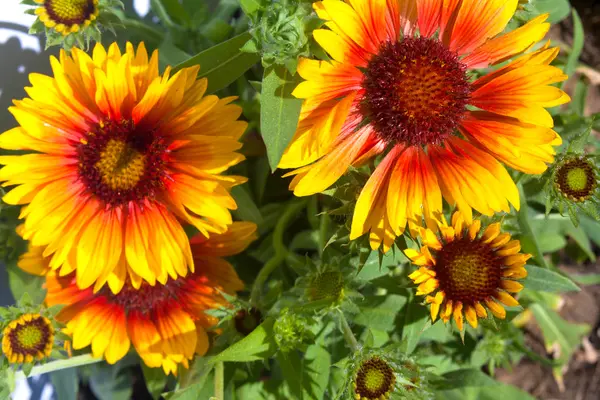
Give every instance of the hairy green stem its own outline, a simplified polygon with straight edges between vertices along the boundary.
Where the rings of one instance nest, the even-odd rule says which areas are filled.
[[[339,310],[339,318],[342,332],[347,343],[353,352],[359,351],[360,346],[349,325],[346,318],[341,310]]]
[[[42,374],[85,365],[91,364],[103,361],[103,357],[95,357],[90,354],[86,354],[77,356],[68,359],[51,361],[51,362],[33,367],[29,375],[30,376],[38,375]],[[26,377],[22,371],[18,371],[15,376],[16,380],[17,379]]]
[[[224,400],[224,362],[221,361],[216,363],[215,367],[214,384],[214,394],[216,400]]]
[[[257,305],[259,299],[262,287],[270,274],[285,260],[288,251],[283,241],[283,237],[285,230],[290,222],[291,222],[301,209],[305,207],[306,203],[306,199],[294,200],[289,203],[283,212],[276,225],[273,234],[272,243],[275,253],[265,264],[259,273],[253,285],[250,300],[251,305]]]
[[[521,233],[521,245],[524,252],[531,254],[541,267],[546,268],[550,268],[546,261],[540,248],[530,223],[528,206],[522,183],[518,184],[520,200],[520,209],[517,214],[517,218]]]

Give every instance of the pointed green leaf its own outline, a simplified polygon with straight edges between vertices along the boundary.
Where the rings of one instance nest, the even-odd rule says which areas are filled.
[[[178,65],[174,69],[175,72],[181,69],[195,65],[200,65],[200,70],[197,78],[207,78],[208,82],[207,95],[227,86],[233,82],[259,61],[260,57],[256,54],[242,52],[240,49],[251,37],[250,33],[246,32],[201,52],[184,62]]]
[[[265,69],[260,100],[261,104],[261,133],[267,149],[267,153],[271,170],[275,170],[285,149],[295,134],[303,99],[298,99],[292,96],[292,92],[300,80],[298,75],[292,76],[286,67],[277,65],[276,66]]]
[[[527,265],[526,268],[528,275],[522,283],[527,288],[533,290],[549,292],[557,292],[580,291],[580,288],[569,278],[551,270]]]
[[[273,326],[274,322],[274,318],[268,318],[246,337],[235,343],[210,360],[210,364],[220,361],[243,362],[261,360],[271,356],[277,351],[277,345],[274,339]]]
[[[165,388],[167,381],[168,377],[163,372],[162,368],[151,368],[142,363],[142,369],[147,389],[153,399],[158,400]]]

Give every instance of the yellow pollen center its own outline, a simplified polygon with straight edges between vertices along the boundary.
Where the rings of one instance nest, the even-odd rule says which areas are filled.
[[[87,20],[91,15],[96,13],[96,1],[92,0],[46,0],[44,4],[48,13],[55,22],[67,25],[76,24],[80,24]]]
[[[42,340],[43,334],[40,329],[36,326],[29,325],[24,327],[17,332],[17,339],[19,344],[24,348],[32,348],[39,344]]]
[[[576,190],[574,191],[583,190],[586,188],[588,179],[586,171],[582,168],[575,168],[567,171],[567,182],[571,190]]]
[[[145,172],[145,156],[136,150],[130,145],[123,141],[111,139],[106,145],[100,156],[100,160],[95,165],[102,176],[102,181],[107,185],[114,190],[119,189],[130,189],[136,186]]]
[[[371,369],[366,372],[364,379],[364,384],[366,389],[370,391],[376,391],[382,387],[384,383],[385,379],[385,374],[381,371],[377,369]]]

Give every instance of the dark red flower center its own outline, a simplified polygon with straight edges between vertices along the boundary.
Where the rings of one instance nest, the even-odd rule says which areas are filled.
[[[89,192],[101,200],[107,205],[112,207],[124,205],[132,201],[139,202],[145,199],[153,199],[157,197],[164,186],[167,149],[164,139],[157,132],[138,127],[130,120],[125,120],[118,122],[108,120],[102,122],[88,132],[77,146],[77,152],[79,160],[79,176],[86,186]]]
[[[464,114],[470,97],[471,87],[466,72],[466,68],[459,60],[457,54],[450,51],[436,39],[407,37],[397,42],[386,42],[380,48],[378,54],[372,57],[365,71],[362,85],[365,91],[362,113],[382,139],[391,142],[412,145],[438,144],[453,133]]]
[[[587,200],[593,193],[596,188],[597,182],[597,178],[593,166],[590,162],[583,158],[576,158],[567,161],[558,168],[555,179],[555,184],[559,191],[571,200],[579,202]]]
[[[94,2],[94,0],[46,0],[44,3],[44,7],[50,19],[58,24],[63,24],[67,26],[76,25],[81,25],[93,15],[97,10],[97,6]]]
[[[459,301],[465,304],[473,304],[489,297],[495,293],[500,286],[500,281],[502,276],[503,258],[495,253],[492,247],[478,239],[472,240],[470,238],[464,237],[445,244],[435,255],[436,263],[434,268],[440,289],[445,293],[448,300]]]
[[[167,305],[171,302],[179,300],[179,293],[182,283],[186,278],[175,280],[170,279],[163,285],[157,282],[154,287],[143,281],[139,289],[133,288],[130,284],[126,284],[119,293],[114,294],[106,287],[102,288],[103,295],[107,297],[111,303],[118,305],[128,312],[135,311],[145,314],[152,312],[152,311]]]

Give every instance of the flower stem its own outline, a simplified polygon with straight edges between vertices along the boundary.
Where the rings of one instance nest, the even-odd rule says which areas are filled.
[[[215,367],[214,386],[214,394],[216,400],[224,400],[224,363],[221,361],[216,363]]]
[[[307,204],[305,199],[300,200],[294,200],[289,203],[283,212],[276,225],[273,234],[272,243],[275,253],[265,264],[257,276],[253,286],[250,299],[250,302],[253,306],[257,304],[259,299],[262,287],[270,274],[284,261],[288,251],[283,241],[283,235],[287,227],[300,210]]]
[[[521,234],[521,242],[522,248],[525,253],[530,253],[542,268],[550,268],[545,259],[541,251],[537,240],[531,226],[529,216],[529,212],[526,197],[521,183],[518,184],[520,200],[520,209],[517,214],[517,218]]]
[[[34,366],[29,375],[30,376],[38,375],[42,374],[85,365],[91,364],[103,361],[103,357],[95,357],[90,354],[86,354],[77,356],[68,359],[52,361],[42,365]],[[15,376],[16,379],[25,378],[25,374],[21,371],[18,371]]]
[[[353,352],[359,351],[360,346],[349,325],[346,318],[341,310],[339,310],[339,316],[341,328],[342,332],[347,343]]]

